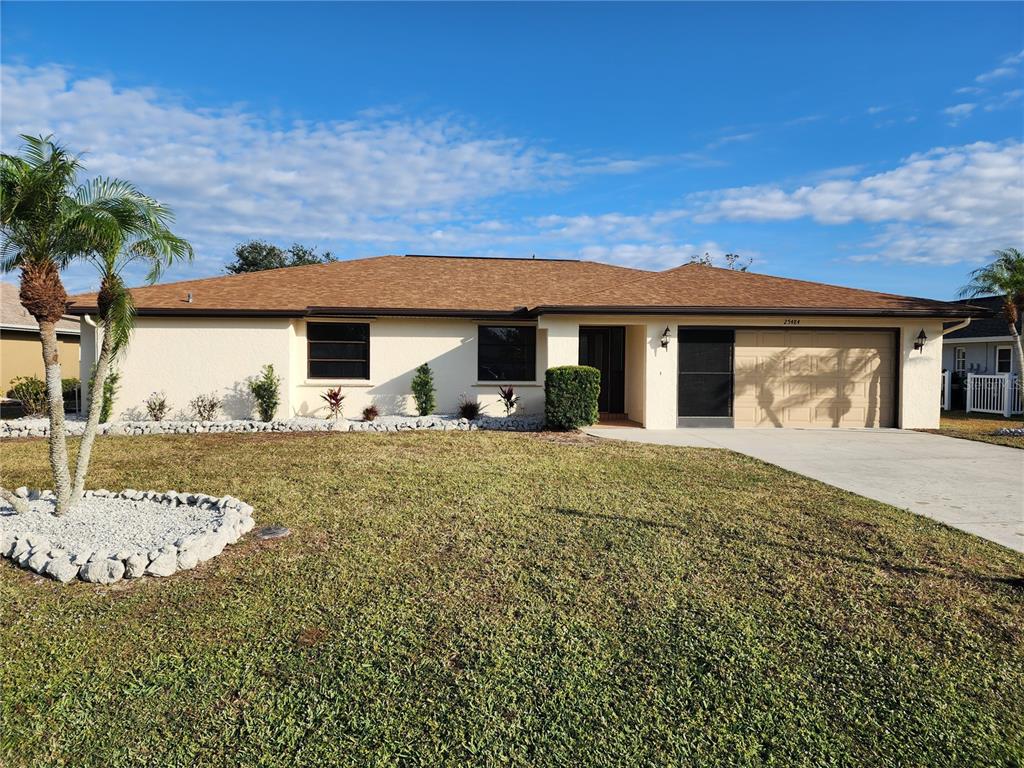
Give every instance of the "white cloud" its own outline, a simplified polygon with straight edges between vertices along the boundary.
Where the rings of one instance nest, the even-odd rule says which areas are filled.
[[[985,111],[998,111],[1009,107],[1020,101],[1024,93],[1024,89],[1013,89],[1015,90],[1006,91],[998,98],[987,103],[984,107]]]
[[[838,225],[860,222],[881,227],[867,244],[879,258],[940,263],[970,260],[1000,244],[1024,242],[1024,146],[1015,140],[997,144],[981,142],[958,147],[938,148],[909,156],[892,170],[858,179],[834,179],[788,191],[778,186],[741,187],[695,196],[695,221],[782,221],[809,218],[821,224]]]
[[[955,89],[954,93],[960,95],[976,95],[984,93],[986,89],[984,88],[973,86],[966,86]]]
[[[391,107],[363,112],[349,120],[314,122],[269,120],[240,108],[193,109],[151,88],[120,88],[102,78],[78,78],[62,67],[3,66],[1,140],[6,151],[16,151],[19,133],[53,134],[70,147],[84,152],[87,174],[126,177],[176,210],[179,228],[200,248],[199,272],[214,272],[237,240],[258,237],[282,241],[365,243],[377,249],[392,243],[413,242],[442,223],[471,215],[480,204],[510,193],[563,188],[591,174],[630,174],[653,163],[648,159],[567,156],[521,139],[485,134],[454,118],[414,119]]]
[[[887,111],[891,107],[884,105],[878,106],[871,106],[867,108],[866,113],[869,115],[873,115],[881,113]]]
[[[1024,48],[1022,50],[1014,54],[1007,55],[1002,61],[1003,64],[1007,66],[1012,66],[1024,62]]]
[[[963,120],[970,116],[972,112],[979,106],[975,103],[961,103],[944,109],[942,113],[950,117],[949,124],[954,126],[959,124]]]
[[[1017,70],[1013,67],[1001,66],[980,75],[975,78],[977,82],[983,83],[998,79],[1015,75]]]
[[[810,114],[788,120],[783,123],[783,126],[788,127],[793,127],[818,122],[825,119],[827,117],[822,114]]]
[[[707,144],[707,149],[713,150],[730,144],[741,143],[753,140],[759,134],[752,131],[725,135]]]

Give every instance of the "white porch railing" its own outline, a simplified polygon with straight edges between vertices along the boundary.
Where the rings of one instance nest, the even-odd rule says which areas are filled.
[[[1009,374],[986,375],[968,374],[966,392],[966,411],[1000,414],[1007,417],[1024,412],[1020,390],[1016,383],[1016,377]]]
[[[950,410],[951,406],[951,371],[946,370],[942,372],[942,380],[940,406],[942,410]]]

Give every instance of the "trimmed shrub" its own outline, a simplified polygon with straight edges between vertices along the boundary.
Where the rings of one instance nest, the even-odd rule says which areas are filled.
[[[364,421],[374,421],[379,415],[379,411],[376,406],[372,404],[364,408],[362,413]]]
[[[423,364],[417,368],[411,386],[414,399],[416,403],[418,415],[425,416],[433,412],[435,407],[435,389],[432,371],[428,364]]]
[[[165,392],[153,392],[144,402],[145,407],[150,420],[155,421],[163,421],[170,409]]]
[[[190,401],[189,405],[196,417],[200,421],[213,421],[217,412],[220,408],[222,404],[221,399],[214,393],[197,395],[194,399]]]
[[[77,379],[74,378],[60,379],[60,389],[65,397],[66,401],[70,397],[78,397],[78,385],[82,383]]]
[[[547,369],[545,376],[545,417],[547,425],[550,429],[571,430],[594,424],[598,418],[598,398],[600,390],[600,372],[595,368],[588,366],[560,366]]]
[[[267,364],[263,368],[260,376],[249,379],[249,388],[256,403],[256,408],[262,421],[268,422],[273,420],[280,402],[279,391],[281,378],[276,375],[272,364]]]
[[[25,414],[29,416],[40,416],[48,413],[48,401],[45,382],[38,378],[31,377],[17,377],[12,380],[8,396],[20,401]]]

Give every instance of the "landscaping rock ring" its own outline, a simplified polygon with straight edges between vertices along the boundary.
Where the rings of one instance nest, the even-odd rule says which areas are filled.
[[[0,501],[0,555],[37,573],[67,583],[77,578],[91,583],[111,584],[123,578],[136,578],[145,575],[166,577],[219,555],[227,545],[234,544],[254,527],[253,507],[233,497],[171,491],[162,492],[127,489],[117,493],[105,490],[88,491],[70,514],[54,516],[55,498],[52,491],[32,492],[20,487],[15,493],[28,500],[29,511],[19,514],[8,504]]]

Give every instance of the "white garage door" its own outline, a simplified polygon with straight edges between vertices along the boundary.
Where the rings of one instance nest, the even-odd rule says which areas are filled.
[[[735,426],[842,427],[889,427],[895,425],[896,339],[892,331],[812,330],[737,330],[735,336],[735,363],[734,408]]]

